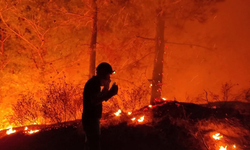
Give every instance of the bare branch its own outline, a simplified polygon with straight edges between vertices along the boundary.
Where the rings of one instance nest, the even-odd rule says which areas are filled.
[[[189,43],[185,43],[171,42],[165,41],[165,43],[173,44],[178,45],[183,45],[190,46],[194,46],[198,47],[209,50],[212,50],[212,48],[209,48],[201,45]]]
[[[5,21],[3,17],[1,11],[0,13],[0,17],[5,26],[12,32],[26,42],[34,49],[36,50],[42,62],[43,64],[44,62],[44,61],[42,57],[39,49],[24,37],[12,29]]]
[[[138,36],[135,37],[141,38],[146,40],[150,40],[155,41],[155,38],[150,38]]]
[[[201,45],[190,43],[181,43],[177,42],[165,41],[165,43],[179,45],[194,46],[209,50],[212,50],[212,48],[209,48]],[[156,39],[154,38],[150,38],[138,36],[135,37],[141,38],[147,40],[155,41],[154,40]]]
[[[207,95],[208,97],[208,95],[206,90],[204,90],[204,91],[206,95],[206,99],[208,105],[209,103]]]

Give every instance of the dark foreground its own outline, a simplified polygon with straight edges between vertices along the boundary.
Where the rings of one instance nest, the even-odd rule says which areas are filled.
[[[131,123],[130,118],[121,116],[121,121],[117,121],[117,118],[113,119],[114,124],[102,128],[102,150],[182,150],[219,150],[219,144],[228,146],[227,150],[231,150],[230,146],[233,144],[237,144],[237,149],[241,149],[245,150],[250,149],[249,120],[249,114],[242,114],[240,111],[230,107],[229,106],[223,107],[210,108],[188,103],[169,102],[167,103],[163,103],[156,107],[150,109],[144,108],[138,110],[137,115],[154,116],[152,121],[142,124]],[[83,150],[84,144],[84,134],[79,120],[71,123],[48,127],[44,128],[39,132],[35,134],[29,135],[24,134],[21,130],[16,133],[7,136],[3,136],[0,140],[0,150]],[[218,141],[214,141],[210,135],[214,132],[219,132],[223,134],[225,140]],[[0,131],[2,135],[6,132],[4,131]],[[110,120],[112,121],[112,119],[109,115]]]

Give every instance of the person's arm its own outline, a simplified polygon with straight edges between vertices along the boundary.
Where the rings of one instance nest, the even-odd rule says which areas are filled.
[[[104,101],[106,101],[110,99],[112,97],[118,93],[118,86],[114,83],[109,91],[109,86],[104,86],[103,90],[102,91],[101,93],[100,91],[97,95],[93,96],[92,103],[96,104],[96,105],[100,104]]]
[[[114,94],[109,91],[108,90],[104,88],[102,91],[103,92],[100,92],[95,95],[93,95],[92,99],[91,97],[92,103],[93,104],[98,105],[102,103],[104,101],[106,101],[111,98]]]

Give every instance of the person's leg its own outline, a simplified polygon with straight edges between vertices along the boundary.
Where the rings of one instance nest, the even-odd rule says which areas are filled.
[[[86,121],[82,119],[82,126],[85,133],[84,146],[84,150],[89,150],[88,141],[86,131],[87,129],[86,128],[87,124],[86,126]]]
[[[84,123],[85,127],[84,128],[87,141],[85,144],[86,144],[89,149],[86,150],[100,150],[100,125],[99,120],[95,120],[93,121],[89,121]]]

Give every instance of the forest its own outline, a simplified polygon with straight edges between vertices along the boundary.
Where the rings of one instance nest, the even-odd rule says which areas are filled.
[[[249,76],[250,71],[248,58],[250,57],[249,48],[250,30],[248,29],[250,12],[247,7],[250,3],[241,1],[227,0],[91,0],[0,0],[0,131],[15,128],[40,125],[40,129],[48,125],[64,124],[72,121],[79,126],[83,108],[82,95],[85,82],[96,73],[95,67],[102,62],[109,62],[115,71],[111,76],[112,82],[116,82],[119,87],[119,94],[103,104],[103,110],[104,118],[101,122],[105,128],[103,132],[127,128],[122,123],[131,121],[128,115],[138,112],[135,116],[137,124],[144,121],[143,128],[151,128],[145,124],[158,122],[152,129],[156,135],[160,123],[166,123],[176,131],[184,126],[185,131],[171,134],[191,136],[190,141],[198,140],[198,149],[202,147],[207,150],[213,149],[206,144],[206,134],[199,131],[206,130],[206,122],[214,130],[214,122],[220,122],[220,128],[229,125],[219,119],[233,118],[229,124],[235,127],[235,132],[229,134],[239,137],[238,131],[242,131],[241,135],[246,135],[239,144],[248,146],[249,118],[250,84]],[[130,129],[140,132],[141,128],[131,124],[137,129]],[[119,120],[114,113],[121,115]],[[203,116],[194,116],[200,112]],[[195,129],[191,128],[191,124],[195,124]],[[231,114],[230,118],[224,114]],[[162,129],[168,133],[169,129]],[[0,132],[0,138],[4,135]],[[144,111],[150,118],[146,117]]]

